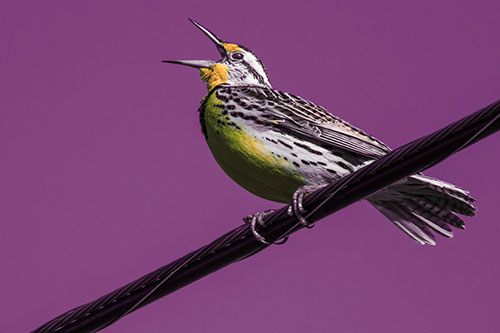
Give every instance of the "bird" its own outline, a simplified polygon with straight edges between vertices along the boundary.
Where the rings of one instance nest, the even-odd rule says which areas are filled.
[[[162,62],[193,67],[200,71],[201,78],[206,84],[208,93],[202,100],[198,111],[202,131],[211,152],[224,172],[238,184],[255,195],[278,203],[290,203],[288,214],[295,214],[299,222],[306,227],[312,226],[305,220],[302,202],[304,196],[353,172],[390,152],[390,148],[381,141],[330,113],[326,109],[298,96],[272,88],[265,66],[254,52],[240,44],[225,42],[205,27],[193,20],[188,19],[214,43],[221,57],[219,61],[201,60],[166,60]],[[454,237],[452,228],[465,229],[465,223],[456,215],[475,216],[474,200],[466,190],[447,182],[418,173],[407,177],[367,197],[368,202],[417,243],[436,245],[434,233],[450,238]],[[261,243],[271,243],[256,231],[256,224],[263,224],[263,217],[273,211],[267,210],[250,215],[243,220],[251,224],[253,234]]]

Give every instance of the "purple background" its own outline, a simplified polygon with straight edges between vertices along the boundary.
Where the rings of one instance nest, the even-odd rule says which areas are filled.
[[[249,46],[263,59],[274,87],[306,97],[395,147],[441,127],[500,98],[499,1],[431,1],[410,5],[395,1],[337,1],[331,4],[259,1],[176,2],[113,1],[3,1],[0,10],[1,35],[0,196],[1,332],[24,332],[71,308],[92,300],[203,245],[241,223],[241,216],[278,205],[255,197],[234,184],[215,163],[199,130],[197,107],[206,90],[195,70],[160,63],[161,59],[217,59],[217,50],[186,18],[194,18],[226,40]],[[294,234],[285,246],[275,246],[256,256],[226,268],[136,312],[106,330],[110,332],[209,332],[491,332],[500,330],[499,193],[498,175],[500,135],[496,134],[425,172],[469,189],[478,202],[479,212],[453,240],[439,238],[437,247],[417,245],[365,202],[357,203],[322,221],[312,230]]]

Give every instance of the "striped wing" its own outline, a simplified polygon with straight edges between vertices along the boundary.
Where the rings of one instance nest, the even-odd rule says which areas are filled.
[[[359,129],[336,117],[329,113],[323,108],[301,98],[290,94],[267,88],[253,87],[231,87],[232,90],[238,89],[239,101],[252,101],[259,105],[259,109],[273,116],[268,119],[279,129],[302,140],[310,142],[326,147],[338,148],[372,159],[378,158],[388,153],[391,149],[378,140]],[[249,105],[241,105],[245,107]]]

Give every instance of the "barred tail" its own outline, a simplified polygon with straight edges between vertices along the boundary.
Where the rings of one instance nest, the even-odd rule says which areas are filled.
[[[451,226],[461,229],[465,228],[464,222],[455,214],[474,216],[475,210],[473,198],[469,196],[467,191],[451,184],[440,180],[418,174],[408,177],[403,181],[392,185],[380,191],[368,198],[369,202],[397,226],[413,239],[422,245],[427,244],[436,245],[432,231],[452,239],[453,235]]]

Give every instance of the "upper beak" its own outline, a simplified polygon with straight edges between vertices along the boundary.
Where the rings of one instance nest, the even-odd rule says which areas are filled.
[[[188,20],[191,22],[205,34],[216,46],[218,50],[222,57],[226,57],[227,55],[226,51],[223,45],[223,42],[216,35],[200,24],[191,19]],[[165,60],[161,62],[170,63],[183,65],[196,68],[207,68],[211,65],[215,63],[214,61],[204,60]]]

